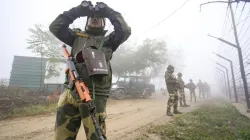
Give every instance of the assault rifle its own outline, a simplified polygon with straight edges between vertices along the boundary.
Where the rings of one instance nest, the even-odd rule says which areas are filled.
[[[87,88],[82,79],[79,75],[74,64],[73,56],[72,58],[66,48],[66,46],[64,43],[62,46],[65,54],[67,66],[66,73],[68,73],[69,72],[71,80],[72,80],[81,99],[81,103],[85,104],[87,107],[92,120],[95,128],[100,140],[105,140],[101,130],[95,118],[95,109],[96,109],[95,105],[92,100],[90,96],[88,88]]]

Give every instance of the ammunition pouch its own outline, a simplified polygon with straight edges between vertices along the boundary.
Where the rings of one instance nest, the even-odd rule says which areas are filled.
[[[85,58],[86,65],[88,72],[89,76],[98,75],[99,75],[103,76],[108,75],[108,69],[106,60],[104,52],[103,52],[100,50],[89,48],[84,48],[83,52],[82,53],[84,60]]]
[[[78,53],[74,53],[74,56],[72,56],[74,61],[75,66],[78,73],[82,80],[92,81],[89,79],[95,78],[93,79],[98,79],[108,75],[109,69],[105,56],[105,54],[102,50],[104,39],[105,38],[102,38],[100,43],[98,46],[94,46],[86,45],[88,43],[85,43],[82,47],[81,45],[81,49]],[[70,77],[69,73],[66,73],[66,81],[68,81],[66,84],[68,88],[73,89],[74,89],[74,84]]]

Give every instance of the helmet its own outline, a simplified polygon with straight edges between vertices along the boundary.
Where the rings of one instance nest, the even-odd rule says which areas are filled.
[[[182,76],[182,73],[180,72],[176,75],[181,76]]]
[[[174,70],[174,67],[172,65],[168,65],[167,70]]]
[[[188,81],[192,82],[194,80],[191,79]]]

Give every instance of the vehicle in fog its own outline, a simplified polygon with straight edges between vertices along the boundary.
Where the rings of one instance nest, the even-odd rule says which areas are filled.
[[[146,76],[119,76],[116,82],[117,83],[113,83],[110,91],[111,93],[110,92],[111,97],[112,97],[119,100],[125,98],[126,96],[141,97],[146,98],[151,96],[155,91],[155,85],[150,83],[151,78]]]

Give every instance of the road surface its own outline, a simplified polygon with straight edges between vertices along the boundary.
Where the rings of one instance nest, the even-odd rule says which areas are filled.
[[[150,124],[169,120],[172,118],[165,115],[166,111],[167,100],[167,96],[161,96],[157,95],[159,96],[154,96],[149,99],[135,99],[115,100],[111,100],[108,102],[107,109],[108,116],[106,121],[107,123],[107,133],[108,139],[113,140],[119,139],[122,140],[128,139],[132,139],[140,133],[140,129],[146,127]],[[0,139],[3,140],[39,140],[52,140],[53,136],[53,131],[55,120],[55,114],[48,114],[50,115],[42,116],[26,117],[0,121]],[[86,140],[84,131],[81,126],[76,140]],[[186,112],[191,110],[199,103],[193,104],[192,102],[192,106],[187,108],[181,108],[181,111]]]

